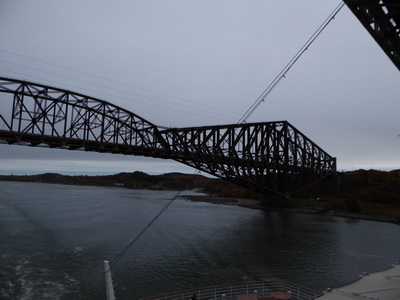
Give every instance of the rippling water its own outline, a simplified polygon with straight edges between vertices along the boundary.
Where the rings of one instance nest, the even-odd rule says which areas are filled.
[[[400,260],[400,226],[391,224],[317,215],[309,215],[275,211],[268,212],[237,207],[187,201],[177,199],[113,269],[113,278],[118,299],[137,299],[145,296],[201,286],[259,279],[281,278],[319,290],[343,285],[355,281],[360,273],[384,270]],[[105,299],[103,273],[103,261],[113,259],[147,224],[173,195],[174,191],[157,191],[32,183],[0,182],[0,255],[1,260],[0,277],[0,299]]]

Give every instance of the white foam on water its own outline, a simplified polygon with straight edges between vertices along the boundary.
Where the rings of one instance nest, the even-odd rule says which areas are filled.
[[[39,266],[31,261],[8,256],[1,256],[4,267],[1,276],[3,279],[0,290],[0,298],[9,299],[19,299],[23,300],[34,299],[52,299],[56,300],[67,295],[74,295],[74,299],[77,299],[76,294],[78,290],[78,282],[67,274],[60,270],[56,270],[41,266]]]
[[[76,247],[72,249],[74,250],[71,250],[75,253],[77,253],[83,251],[83,248],[79,246]]]

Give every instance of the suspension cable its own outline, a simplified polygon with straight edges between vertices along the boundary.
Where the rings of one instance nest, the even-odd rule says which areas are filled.
[[[343,0],[334,10],[329,16],[319,27],[306,42],[295,55],[286,65],[282,70],[268,86],[252,105],[249,108],[237,123],[245,123],[246,121],[258,107],[262,103],[275,87],[281,80],[291,68],[308,48],[316,39],[334,18],[344,5]]]

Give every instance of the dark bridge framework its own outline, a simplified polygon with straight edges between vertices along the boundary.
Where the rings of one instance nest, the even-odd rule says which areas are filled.
[[[375,40],[399,70],[400,70],[400,0],[343,0],[349,8]]]
[[[157,126],[133,113],[104,101],[68,91],[34,83],[6,78],[0,78],[0,143],[78,150],[91,151],[172,159],[210,174],[265,195],[278,194],[285,196],[306,184],[336,173],[336,160],[325,152],[303,134],[286,121],[185,128],[165,128]]]
[[[285,195],[308,183],[318,180],[336,172],[336,160],[329,155],[286,121],[218,126],[167,129],[159,127],[128,111],[104,101],[64,90],[33,83],[5,78],[0,78],[0,143],[78,150],[103,152],[166,158],[172,159],[265,195],[276,194]],[[400,0],[343,0],[396,66],[400,71]]]

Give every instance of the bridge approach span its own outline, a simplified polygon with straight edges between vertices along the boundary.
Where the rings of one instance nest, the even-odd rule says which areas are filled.
[[[0,142],[10,144],[90,151],[171,159],[265,195],[278,194],[285,196],[299,188],[336,172],[336,160],[286,121],[167,129],[157,126],[133,113],[105,101],[65,90],[29,82],[6,78],[0,78]]]

